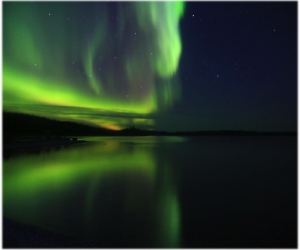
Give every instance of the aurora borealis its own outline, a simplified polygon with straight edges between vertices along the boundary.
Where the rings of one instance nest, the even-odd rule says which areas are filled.
[[[122,129],[133,125],[145,129],[173,131],[226,130],[285,131],[296,131],[297,127],[297,2],[114,2],[3,2],[3,110],[21,112],[63,120],[69,120],[114,129]]]
[[[70,3],[44,2],[3,3],[3,106],[4,110],[15,111],[33,114],[60,119],[65,119],[97,125],[113,129],[123,128],[132,125],[153,125],[155,121],[149,115],[168,108],[180,97],[180,86],[177,71],[182,48],[179,26],[179,22],[184,12],[184,2],[146,2],[116,3],[94,2],[89,3],[77,2]]]

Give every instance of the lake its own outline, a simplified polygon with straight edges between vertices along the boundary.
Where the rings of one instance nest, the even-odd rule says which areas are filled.
[[[88,142],[67,147],[41,151],[35,154],[19,154],[3,160],[3,215],[8,218],[65,235],[84,239],[94,243],[99,247],[111,248],[181,248],[260,247],[297,247],[297,138],[292,136],[219,136],[179,137],[148,137],[77,137]]]

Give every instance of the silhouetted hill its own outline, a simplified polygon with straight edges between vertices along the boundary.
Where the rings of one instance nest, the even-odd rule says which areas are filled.
[[[46,118],[33,115],[23,114],[19,113],[3,112],[3,134],[6,135],[62,135],[60,136],[68,135],[72,136],[87,135],[102,135],[111,134],[113,131],[107,129],[94,127],[86,125],[73,122],[63,121],[54,120]]]

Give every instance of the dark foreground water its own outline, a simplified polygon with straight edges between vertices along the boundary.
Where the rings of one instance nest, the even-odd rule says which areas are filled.
[[[184,248],[229,247],[297,247],[297,144],[296,137],[227,137],[203,136],[201,137],[90,137],[91,142],[66,148],[43,151],[38,154],[22,154],[3,161],[3,215],[8,218],[73,237],[77,237],[95,243],[97,247],[130,248],[160,247]]]

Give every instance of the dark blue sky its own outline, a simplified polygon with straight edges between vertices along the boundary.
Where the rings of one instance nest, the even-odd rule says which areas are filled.
[[[173,107],[171,113],[176,125],[175,130],[182,128],[192,130],[216,130],[220,129],[270,131],[296,131],[297,125],[297,2],[187,2],[184,18],[181,22],[181,30],[183,49],[180,65],[180,73],[182,88],[182,100]],[[168,120],[162,118],[160,121],[162,126],[168,126]]]
[[[183,17],[176,12],[175,4],[154,3],[122,2],[16,2],[4,4],[3,33],[3,110],[25,112],[57,119],[71,120],[114,129],[119,129],[133,125],[147,129],[172,131],[217,130],[296,131],[297,127],[297,2],[187,2]],[[180,26],[180,35],[178,31],[178,21]],[[180,40],[182,47],[180,56]]]

